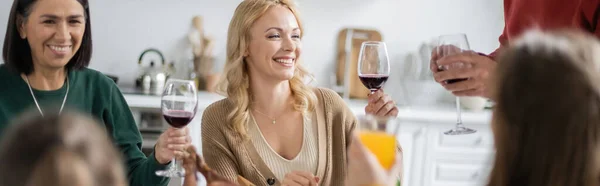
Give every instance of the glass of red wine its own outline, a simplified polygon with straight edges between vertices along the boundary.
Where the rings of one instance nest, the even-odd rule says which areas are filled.
[[[442,35],[437,38],[437,42],[436,52],[438,56],[438,59],[448,55],[452,55],[464,52],[468,52],[470,49],[466,34],[451,34],[449,35]],[[464,127],[462,121],[461,114],[460,97],[457,96],[456,99],[457,121],[454,128],[443,133],[449,135],[458,135],[471,134],[476,132],[476,130]],[[467,64],[459,62],[448,65],[438,65],[438,70],[442,71],[459,68],[470,68]],[[464,79],[456,79],[448,80],[444,83],[449,84],[457,83],[463,81],[468,80],[468,78]]]
[[[365,87],[371,91],[371,94],[382,88],[387,80],[390,74],[390,66],[388,54],[386,45],[384,42],[376,41],[366,41],[362,43],[361,48],[359,53],[358,64],[358,75],[361,81]]]
[[[170,125],[175,128],[183,128],[189,124],[195,116],[197,107],[197,91],[193,81],[177,79],[169,79],[165,84],[161,99],[161,108],[163,116]],[[178,164],[175,158],[173,158],[171,166],[165,170],[160,170],[156,171],[156,176],[171,177],[184,177],[185,173],[184,169]]]

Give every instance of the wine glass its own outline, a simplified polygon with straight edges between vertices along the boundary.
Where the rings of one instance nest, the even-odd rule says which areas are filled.
[[[182,128],[189,124],[195,116],[197,107],[197,91],[193,81],[174,79],[169,79],[165,84],[161,100],[161,108],[163,116],[170,125],[175,128]],[[157,176],[170,177],[184,177],[185,173],[184,169],[178,164],[175,158],[173,158],[172,164],[168,169],[155,171]]]
[[[448,55],[458,54],[470,50],[469,44],[467,38],[466,34],[451,34],[449,35],[442,35],[437,38],[437,43],[436,52],[438,56],[438,59]],[[457,121],[454,129],[444,132],[444,134],[449,135],[456,135],[471,134],[476,132],[476,130],[464,127],[462,121],[461,114],[460,97],[456,96]],[[458,68],[470,68],[470,66],[464,63],[460,62],[442,66],[438,65],[438,70],[441,71]],[[468,80],[468,79],[456,79],[448,80],[444,83],[450,84]]]
[[[382,88],[387,80],[390,74],[390,67],[388,54],[385,42],[375,41],[366,41],[362,43],[359,55],[358,62],[358,75],[363,85],[371,91],[371,94]]]

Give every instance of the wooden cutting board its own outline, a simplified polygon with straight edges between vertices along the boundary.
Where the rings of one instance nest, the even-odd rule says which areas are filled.
[[[346,60],[347,56],[346,47],[347,41],[350,41],[351,46],[349,51],[350,53],[350,59],[348,62],[350,63],[349,74],[350,72],[349,90],[348,90],[350,98],[361,99],[367,99],[367,95],[371,92],[363,85],[358,76],[358,59],[360,51],[361,45],[364,41],[382,41],[382,37],[379,31],[375,30],[364,29],[356,28],[345,28],[340,31],[338,35],[337,56],[337,71],[336,75],[337,79],[337,85],[343,85],[345,81]],[[350,32],[352,39],[348,39],[348,35]]]

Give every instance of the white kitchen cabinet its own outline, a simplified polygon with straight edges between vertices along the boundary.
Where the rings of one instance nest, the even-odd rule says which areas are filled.
[[[454,127],[455,120],[449,120],[444,122],[438,121],[430,121],[426,118],[409,120],[403,119],[401,115],[398,120],[402,130],[398,138],[399,142],[403,147],[405,156],[404,175],[403,185],[418,186],[435,186],[442,185],[446,186],[457,185],[463,186],[476,185],[483,185],[487,178],[493,155],[493,137],[487,120],[476,123],[465,123],[467,127],[477,129],[477,133],[466,135],[445,135],[444,132]]]
[[[397,138],[403,149],[404,155],[404,165],[403,186],[466,186],[485,185],[491,166],[493,155],[493,137],[489,126],[491,115],[489,111],[472,112],[464,110],[462,116],[465,126],[477,130],[475,134],[451,136],[442,133],[454,127],[456,119],[456,113],[453,106],[440,106],[424,108],[405,108],[401,106],[397,122],[400,126],[400,132]],[[202,114],[208,105],[223,98],[217,95],[200,91],[197,115],[189,126],[192,138],[192,144],[201,152],[201,122]],[[125,94],[125,98],[135,114],[136,110],[160,109],[160,96],[153,96]],[[355,114],[364,114],[365,101],[359,100],[348,100],[347,104]],[[143,145],[153,145],[154,142],[145,140]],[[181,180],[173,180],[175,186]],[[204,182],[198,185],[205,185]]]

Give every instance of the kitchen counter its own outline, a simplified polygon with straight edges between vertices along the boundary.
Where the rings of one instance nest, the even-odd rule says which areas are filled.
[[[456,120],[457,115],[454,105],[435,105],[433,106],[423,106],[411,107],[399,106],[399,111],[398,118],[403,119],[419,121],[444,122]],[[152,109],[160,109],[160,101],[161,97],[158,95],[151,95],[135,93],[129,93],[125,92],[124,97],[131,108]],[[464,123],[487,123],[491,116],[490,110],[475,111],[471,111],[463,109],[462,112],[462,118]],[[198,94],[198,106],[199,110],[202,110],[214,102],[224,98],[224,97],[215,93],[200,91]],[[367,100],[361,100],[351,99],[346,101],[349,108],[356,114],[364,114],[364,108],[367,104]]]

